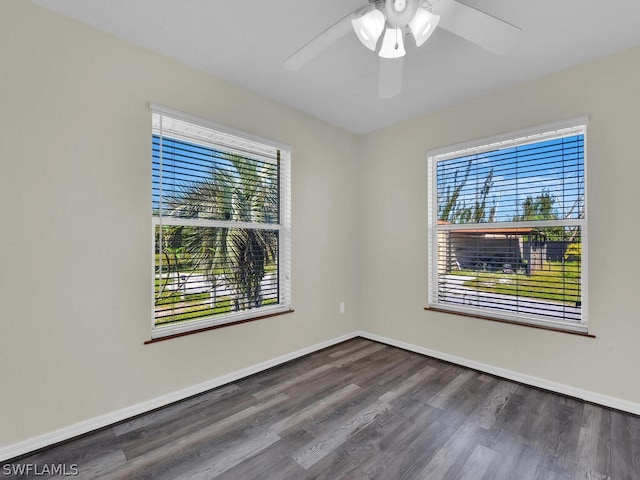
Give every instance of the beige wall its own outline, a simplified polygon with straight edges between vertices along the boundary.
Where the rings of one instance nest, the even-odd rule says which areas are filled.
[[[354,136],[258,96],[20,0],[0,1],[0,194],[3,216],[0,238],[0,392],[0,448],[140,403],[356,330],[358,306],[357,275],[357,183],[361,140]],[[150,101],[292,145],[293,221],[293,285],[295,313],[146,346],[142,343],[150,338],[151,226],[151,116],[147,105]],[[339,314],[339,301],[346,302],[346,313]]]
[[[364,139],[364,157],[367,165],[362,171],[362,297],[361,328],[368,332],[473,361],[640,404],[640,386],[637,369],[640,364],[640,316],[637,302],[640,284],[636,256],[640,227],[637,222],[640,199],[640,121],[640,49],[635,49],[504,91],[484,97],[368,135]],[[590,332],[596,335],[594,339],[426,311],[427,295],[427,174],[426,153],[429,149],[582,115],[590,114],[587,148],[589,307]]]
[[[640,325],[636,306],[638,274],[633,258],[640,229],[633,221],[637,218],[640,138],[636,117],[639,110],[640,50],[636,49],[359,138],[246,91],[19,0],[0,1],[0,199],[5,218],[0,235],[0,373],[0,448],[23,441],[143,402],[359,329],[475,361],[640,403],[636,367],[640,362]],[[427,301],[426,248],[426,149],[437,147],[587,113],[591,116],[588,140],[590,315],[592,339],[423,311]],[[150,229],[150,101],[293,145],[293,314],[144,346],[150,335],[151,234]],[[346,302],[346,314],[338,314],[338,302]]]

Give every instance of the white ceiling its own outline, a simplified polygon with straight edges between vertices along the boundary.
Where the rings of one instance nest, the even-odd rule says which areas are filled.
[[[440,28],[420,49],[407,41],[402,94],[383,101],[377,98],[378,57],[359,43],[354,33],[348,35],[296,72],[284,70],[282,62],[316,35],[356,8],[366,4],[367,0],[76,0],[32,0],[38,4],[248,89],[355,133],[362,134],[475,97],[632,47],[640,45],[640,0],[461,0],[467,4],[522,28],[522,34],[515,48],[505,55],[496,56]]]

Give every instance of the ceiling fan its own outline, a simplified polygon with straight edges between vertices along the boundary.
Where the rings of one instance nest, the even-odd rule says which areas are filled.
[[[285,68],[289,70],[298,70],[349,32],[354,31],[361,42],[370,50],[377,51],[380,58],[379,81],[379,97],[384,99],[393,97],[401,91],[405,36],[412,35],[418,48],[431,36],[437,26],[447,30],[495,54],[504,54],[513,47],[521,31],[518,27],[455,0],[369,0],[368,4],[353,11],[314,38],[284,61]]]

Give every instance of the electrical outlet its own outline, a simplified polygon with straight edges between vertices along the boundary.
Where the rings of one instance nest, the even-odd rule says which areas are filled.
[[[339,307],[340,313],[344,313],[345,311],[345,304],[344,302],[340,302]]]

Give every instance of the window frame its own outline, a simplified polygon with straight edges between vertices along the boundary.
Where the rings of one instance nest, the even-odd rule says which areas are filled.
[[[279,191],[278,205],[279,211],[278,223],[255,223],[226,220],[207,220],[186,218],[182,219],[151,214],[151,278],[150,282],[151,304],[151,342],[169,337],[173,337],[274,316],[292,311],[291,284],[291,147],[287,144],[282,143],[214,122],[204,118],[150,103],[151,118],[152,122],[151,139],[156,135],[153,120],[155,115],[167,117],[215,132],[217,143],[209,145],[201,144],[208,148],[220,148],[230,154],[242,147],[257,145],[278,151],[279,167],[278,171]],[[156,301],[155,296],[156,229],[158,225],[177,225],[212,228],[229,228],[273,230],[278,232],[278,278],[279,300],[278,304],[226,313],[158,326],[155,318]],[[261,151],[250,152],[260,159]],[[153,168],[149,168],[149,176],[153,177]],[[151,157],[153,165],[153,146],[151,145]]]
[[[427,267],[428,283],[428,310],[433,310],[473,317],[582,334],[588,334],[588,237],[587,138],[588,116],[584,115],[560,121],[432,149],[427,151],[428,187],[428,243],[427,247],[428,263]],[[581,313],[581,321],[554,319],[518,313],[509,313],[485,307],[454,304],[439,301],[439,232],[469,229],[491,229],[522,227],[555,227],[566,226],[570,224],[581,228]],[[469,223],[454,224],[443,227],[438,225],[438,205],[437,166],[440,161],[477,154],[569,136],[574,130],[582,128],[583,141],[584,211],[583,218],[563,220]]]

